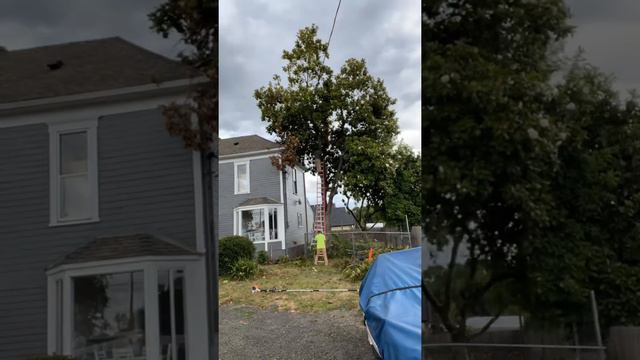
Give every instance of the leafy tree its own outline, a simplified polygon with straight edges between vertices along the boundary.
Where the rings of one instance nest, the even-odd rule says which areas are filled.
[[[475,305],[495,289],[509,287],[512,294],[518,294],[527,283],[527,267],[532,247],[556,215],[550,190],[551,178],[558,168],[557,149],[563,126],[552,121],[545,112],[552,90],[549,80],[557,65],[547,56],[555,44],[569,34],[571,29],[567,24],[567,11],[560,0],[522,1],[501,0],[493,1],[454,1],[435,0],[423,2],[423,141],[425,145],[423,163],[423,210],[426,234],[430,242],[438,246],[449,245],[451,251],[442,286],[442,293],[437,293],[429,286],[422,290],[454,341],[465,341],[484,331],[491,323],[477,333],[470,333],[466,327],[466,318]],[[457,256],[463,247],[468,255],[462,284],[455,286]],[[492,313],[494,321],[509,306],[506,301]]]
[[[328,58],[328,44],[317,38],[317,26],[300,29],[293,49],[283,51],[282,59],[286,61],[283,71],[286,77],[286,83],[276,74],[268,85],[256,90],[254,94],[261,113],[261,119],[267,123],[267,132],[275,135],[284,148],[280,158],[275,164],[281,168],[299,163],[304,164],[307,170],[315,173],[315,159],[324,162],[327,184],[327,204],[331,204],[333,197],[341,191],[352,191],[344,183],[364,166],[376,166],[384,162],[398,132],[397,120],[392,105],[396,102],[388,94],[383,82],[369,74],[364,59],[348,59],[336,75],[329,66],[324,64],[324,59]]]

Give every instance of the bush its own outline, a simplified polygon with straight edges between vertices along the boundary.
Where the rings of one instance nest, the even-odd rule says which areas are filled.
[[[226,275],[230,274],[231,269],[240,259],[253,259],[255,251],[255,246],[248,238],[240,236],[228,236],[221,239],[219,245],[219,270],[222,275]]]
[[[343,271],[343,276],[347,279],[354,281],[361,281],[365,277],[372,262],[366,261],[358,262],[348,265]]]
[[[331,260],[330,264],[334,267],[342,271],[350,265],[352,264],[352,261],[350,259],[344,258],[338,258],[340,259],[332,260]]]
[[[239,259],[231,268],[229,274],[232,279],[237,280],[248,280],[253,278],[259,274],[260,270],[258,264],[252,260],[248,259]]]
[[[277,259],[277,264],[285,264],[289,263],[290,260],[288,256],[286,255],[283,256]]]
[[[28,358],[28,360],[76,360],[76,358],[71,357],[64,355],[43,355],[39,356]]]
[[[351,240],[337,234],[333,234],[331,244],[327,250],[329,258],[344,258],[349,256],[349,252],[352,248]]]
[[[260,250],[257,255],[257,263],[261,265],[265,265],[265,264],[269,263],[270,260],[268,255],[266,251],[264,250]]]

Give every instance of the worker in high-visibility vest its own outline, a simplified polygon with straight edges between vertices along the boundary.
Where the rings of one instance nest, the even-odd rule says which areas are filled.
[[[326,248],[326,239],[324,234],[319,230],[317,230],[314,238],[316,243],[316,249],[315,260],[314,262],[316,266],[318,263],[318,258],[322,256],[323,257],[323,261],[325,265],[328,265],[328,260]]]

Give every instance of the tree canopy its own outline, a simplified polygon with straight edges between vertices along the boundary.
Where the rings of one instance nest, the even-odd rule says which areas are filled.
[[[331,204],[335,195],[342,191],[360,195],[364,192],[356,188],[357,178],[363,176],[363,168],[370,168],[370,177],[375,175],[373,169],[384,168],[390,158],[398,131],[398,123],[393,106],[396,100],[389,96],[382,80],[370,74],[364,59],[351,58],[345,61],[337,74],[323,61],[329,57],[328,44],[317,37],[318,28],[314,25],[299,30],[293,49],[283,51],[285,81],[277,74],[268,84],[256,90],[254,94],[262,119],[267,125],[267,131],[277,136],[277,141],[283,145],[280,167],[302,164],[311,172],[315,173],[314,161],[318,159],[324,162],[327,182],[327,203]]]

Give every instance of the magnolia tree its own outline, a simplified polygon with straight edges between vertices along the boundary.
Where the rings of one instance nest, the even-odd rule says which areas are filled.
[[[283,51],[282,59],[286,62],[283,68],[284,78],[276,74],[267,85],[256,90],[254,94],[262,119],[267,125],[267,131],[277,137],[277,141],[283,145],[283,150],[275,165],[281,169],[297,164],[303,164],[308,171],[315,174],[315,160],[321,160],[325,167],[327,190],[327,203],[331,204],[335,195],[341,192],[352,193],[361,200],[360,190],[352,189],[357,177],[362,175],[362,168],[376,169],[387,165],[398,131],[398,124],[393,106],[395,100],[389,96],[382,80],[371,75],[363,59],[347,59],[337,74],[323,61],[329,57],[328,45],[317,37],[318,27],[310,26],[299,31],[293,49]]]

